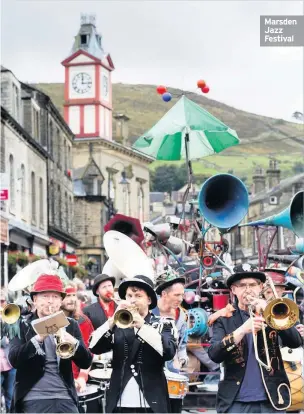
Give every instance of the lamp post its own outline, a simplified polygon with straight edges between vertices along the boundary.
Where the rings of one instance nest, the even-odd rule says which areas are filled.
[[[107,197],[108,201],[108,222],[111,218],[113,214],[114,216],[114,202],[111,197],[111,181],[110,183],[111,174],[110,169],[114,167],[115,165],[119,164],[123,167],[123,171],[121,173],[121,179],[118,183],[123,186],[123,191],[128,191],[128,187],[129,183],[128,179],[126,177],[125,165],[122,163],[118,161],[113,164],[109,167],[108,174],[108,193]]]

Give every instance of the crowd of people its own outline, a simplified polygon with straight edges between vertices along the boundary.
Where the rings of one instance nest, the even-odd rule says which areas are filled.
[[[79,413],[78,395],[85,390],[89,382],[94,356],[112,352],[112,373],[107,391],[105,413],[182,413],[183,398],[170,398],[166,372],[184,375],[189,359],[187,325],[187,312],[182,308],[186,279],[172,272],[166,272],[154,282],[148,277],[140,275],[124,280],[115,291],[115,277],[103,274],[98,275],[90,285],[92,294],[86,288],[82,282],[77,280],[65,286],[59,276],[44,274],[38,277],[25,301],[27,307],[15,326],[1,323],[1,383],[5,398],[7,411],[19,413]],[[280,347],[298,348],[303,346],[304,327],[300,322],[286,330],[276,330],[268,326],[263,330],[265,321],[262,315],[268,300],[273,297],[273,292],[264,288],[267,276],[272,279],[279,294],[283,295],[284,283],[281,272],[274,269],[263,272],[258,271],[249,265],[237,266],[226,282],[233,298],[233,310],[230,315],[222,313],[214,314],[211,344],[204,354],[214,369],[223,368],[218,390],[216,408],[218,412],[283,412],[292,404],[289,383],[283,364]],[[62,310],[70,323],[62,332],[60,340],[71,345],[70,355],[64,357],[58,353],[58,339],[56,333],[44,335],[37,334],[32,324],[35,320],[52,315]],[[127,328],[120,326],[116,317],[123,310],[131,310],[132,320]],[[261,311],[250,318],[249,305]],[[1,291],[1,307],[7,303],[6,293]],[[267,368],[266,345],[269,353],[270,364]],[[258,350],[262,364],[256,359],[256,345]]]

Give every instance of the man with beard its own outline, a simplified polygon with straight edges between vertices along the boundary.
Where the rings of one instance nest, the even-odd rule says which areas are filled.
[[[112,277],[105,274],[101,274],[96,276],[92,289],[93,294],[98,298],[97,302],[88,306],[83,309],[83,313],[90,319],[95,330],[99,327],[105,323],[108,318],[113,316],[114,313],[117,306],[113,300],[114,296],[115,277]]]
[[[88,347],[90,337],[94,329],[91,322],[88,317],[81,312],[79,300],[77,298],[77,289],[75,285],[71,284],[65,288],[66,297],[62,300],[61,308],[67,317],[75,319],[78,323],[82,336],[85,346]],[[85,370],[81,369],[72,361],[73,374],[77,391],[82,392],[85,390],[88,377],[88,373],[91,369]]]
[[[16,370],[16,379],[11,412],[24,413],[78,413],[78,399],[72,372],[72,360],[79,368],[88,369],[92,361],[92,356],[84,344],[77,322],[69,318],[69,325],[62,331],[61,340],[73,344],[73,351],[71,356],[67,358],[61,358],[56,351],[56,341],[54,335],[38,335],[33,328],[32,321],[52,315],[60,310],[61,304],[66,294],[61,279],[55,275],[42,274],[37,280],[31,292],[31,297],[34,303],[36,311],[21,319],[19,324],[20,332],[10,343],[8,358],[11,364]]]

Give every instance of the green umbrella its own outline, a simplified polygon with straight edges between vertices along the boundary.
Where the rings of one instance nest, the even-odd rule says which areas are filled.
[[[236,132],[227,126],[198,105],[183,95],[180,99],[152,128],[139,138],[133,143],[133,148],[158,160],[167,160],[172,161],[177,160],[186,159],[187,161],[204,157],[220,152],[227,148],[238,144],[239,140]]]

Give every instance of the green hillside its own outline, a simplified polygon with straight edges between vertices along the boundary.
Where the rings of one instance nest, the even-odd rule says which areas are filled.
[[[267,167],[269,156],[275,156],[280,162],[283,176],[287,176],[292,174],[293,163],[302,161],[304,140],[303,135],[303,125],[257,115],[242,111],[200,95],[189,93],[188,97],[235,130],[241,140],[241,144],[225,151],[219,155],[207,157],[199,162],[194,162],[194,173],[199,174],[210,174],[232,170],[238,175],[250,177],[255,166]],[[161,98],[156,92],[156,87],[152,85],[137,85],[113,84],[113,104],[114,112],[123,113],[130,117],[129,126],[129,137],[130,143],[154,125],[175,103],[177,99],[173,99],[170,103],[164,103]],[[36,84],[35,86],[50,96],[62,114],[63,111],[63,84]],[[181,90],[169,89],[176,94],[181,94]],[[160,163],[155,161],[150,168],[154,168]]]

